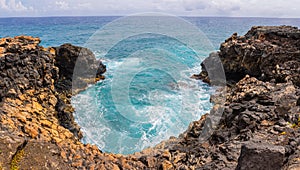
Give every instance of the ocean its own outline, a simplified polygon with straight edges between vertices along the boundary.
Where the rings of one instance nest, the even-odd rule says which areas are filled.
[[[23,34],[42,38],[42,46],[58,46],[64,43],[69,43],[90,48],[99,59],[107,66],[106,79],[95,84],[72,98],[72,103],[76,110],[74,114],[76,121],[81,127],[84,134],[82,142],[96,144],[102,151],[115,153],[130,154],[155,145],[161,141],[180,134],[186,130],[190,122],[197,120],[211,109],[212,105],[209,100],[214,89],[201,82],[190,78],[192,74],[201,72],[200,64],[209,53],[218,49],[220,44],[235,32],[243,36],[253,25],[285,25],[300,26],[300,19],[254,18],[199,17],[176,17],[160,19],[159,25],[156,21],[150,22],[151,18],[137,18],[107,17],[52,17],[30,18],[0,18],[0,37],[14,36]]]

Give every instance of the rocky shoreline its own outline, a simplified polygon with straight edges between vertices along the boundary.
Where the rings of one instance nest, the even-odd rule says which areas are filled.
[[[96,59],[90,50],[69,44],[65,44],[59,47],[47,48],[39,46],[40,39],[27,36],[0,39],[0,124],[0,169],[148,169],[282,169],[291,170],[300,168],[300,30],[294,27],[283,26],[279,27],[254,27],[244,36],[233,35],[222,44],[218,53],[209,57],[219,57],[223,65],[228,84],[226,94],[216,94],[210,98],[215,105],[210,114],[203,115],[200,120],[191,123],[187,130],[178,137],[172,137],[156,146],[131,155],[126,155],[103,153],[94,145],[80,143],[82,134],[73,117],[74,110],[70,103],[71,95],[85,89],[90,84],[103,79],[102,75],[106,70],[104,65]],[[210,117],[221,108],[225,110],[215,130],[206,142],[199,139]],[[84,66],[85,74],[76,76],[77,86],[72,88],[73,71],[77,60]],[[204,61],[202,65],[202,73],[193,76],[211,84]],[[226,101],[220,105],[218,101],[218,95],[225,95]]]

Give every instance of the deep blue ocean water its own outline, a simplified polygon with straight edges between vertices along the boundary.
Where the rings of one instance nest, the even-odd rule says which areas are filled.
[[[113,42],[109,35],[99,44],[95,43],[95,32],[121,17],[45,17],[41,18],[0,18],[0,37],[13,36],[22,34],[40,37],[42,41],[41,46],[58,46],[65,43],[89,47],[107,66],[106,79],[91,86],[85,91],[73,97],[72,102],[76,110],[75,117],[84,132],[83,142],[97,144],[102,151],[129,154],[157,144],[162,140],[167,139],[171,136],[177,136],[185,130],[191,121],[199,119],[202,114],[209,112],[212,105],[209,101],[209,96],[215,90],[200,82],[189,78],[192,74],[200,72],[200,62],[212,51],[218,49],[219,45],[233,33],[244,34],[254,25],[285,25],[300,26],[300,19],[248,18],[195,17],[184,17],[182,18],[199,28],[211,43],[209,48],[199,45],[201,53],[197,55],[195,51],[176,39],[164,35],[147,33],[129,37],[119,42],[108,52],[104,52],[102,46]],[[109,28],[107,36],[111,31],[114,36],[120,32],[131,32],[122,27]],[[189,31],[184,29],[179,32],[194,38]],[[170,25],[168,29],[177,29],[176,25]],[[142,24],[146,20],[141,20],[135,24]]]

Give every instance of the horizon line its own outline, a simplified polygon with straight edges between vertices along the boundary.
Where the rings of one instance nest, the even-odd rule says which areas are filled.
[[[71,17],[120,17],[133,16],[131,15],[62,15],[58,16],[54,15],[51,15],[47,16],[0,16],[0,19],[18,18],[57,18],[62,17],[60,18],[66,17],[64,18]],[[272,19],[300,19],[296,17],[272,17],[254,16],[208,16],[201,16],[191,15],[187,16],[181,15],[172,15],[175,16],[179,17],[194,18],[255,18]],[[171,14],[170,16],[172,16]]]

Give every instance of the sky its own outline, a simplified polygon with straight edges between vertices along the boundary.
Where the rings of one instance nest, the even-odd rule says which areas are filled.
[[[0,0],[0,17],[13,17],[58,16],[122,16],[147,12],[158,12],[181,16],[213,16],[236,17],[265,17],[288,18],[300,18],[300,5],[299,0]]]

